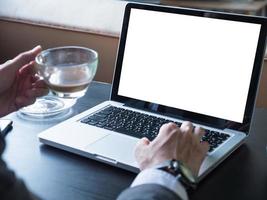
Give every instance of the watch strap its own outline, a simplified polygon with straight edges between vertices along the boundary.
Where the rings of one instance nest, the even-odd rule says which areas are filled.
[[[180,182],[186,189],[195,189],[197,185],[197,183],[195,182],[189,181],[191,180],[187,177],[185,175],[182,171],[181,168],[181,166],[185,167],[185,165],[181,163],[182,162],[174,159],[170,159],[172,160],[167,160],[161,163],[154,168],[156,168],[160,170],[162,170],[176,177]]]

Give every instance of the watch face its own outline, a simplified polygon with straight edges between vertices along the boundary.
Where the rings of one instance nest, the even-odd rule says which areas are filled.
[[[180,168],[181,172],[191,183],[195,183],[197,182],[196,178],[189,168],[181,162],[178,164],[180,164]]]

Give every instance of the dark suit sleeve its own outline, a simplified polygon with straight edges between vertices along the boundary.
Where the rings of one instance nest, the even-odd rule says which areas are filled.
[[[140,185],[130,188],[127,189],[122,192],[117,199],[118,200],[180,200],[182,199],[178,196],[172,191],[160,185],[156,184],[142,184],[144,185]]]
[[[14,172],[10,170],[2,159],[2,154],[4,150],[5,146],[5,144],[4,140],[0,134],[0,199],[3,200],[30,200],[37,199],[33,194],[29,192],[25,185],[23,181],[17,178]]]

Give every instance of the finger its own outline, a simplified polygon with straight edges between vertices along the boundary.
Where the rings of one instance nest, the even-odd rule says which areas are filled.
[[[29,98],[34,98],[43,96],[47,94],[48,94],[48,89],[44,88],[33,88],[31,89],[30,89],[25,92],[25,96]]]
[[[43,80],[43,78],[36,74],[35,73],[32,77],[32,82],[36,82],[40,80]]]
[[[189,132],[184,132],[186,133],[181,133],[181,136],[179,141],[178,142],[176,150],[176,155],[177,159],[183,161],[181,162],[187,163],[189,159],[195,159],[193,158],[192,158],[191,154],[193,146],[193,140],[192,142],[193,137],[192,136],[193,134]]]
[[[180,128],[181,131],[180,137],[178,137],[179,139],[177,143],[177,155],[178,159],[180,159],[184,161],[186,161],[190,155],[192,149],[191,149],[193,145],[194,135],[192,134],[193,130],[193,126],[191,122],[186,121],[184,122],[183,122]]]
[[[34,61],[30,61],[32,62],[26,64],[22,67],[19,69],[20,76],[22,76],[35,75],[34,65]]]
[[[32,85],[33,88],[44,88],[48,89],[48,88],[45,82],[43,81],[45,80],[39,79],[37,78]]]
[[[210,146],[208,142],[204,141],[202,141],[201,144],[201,149],[203,153],[205,155],[207,154],[210,148]],[[203,160],[205,157],[205,156],[204,156]]]
[[[180,150],[180,147],[182,146],[183,140],[182,142],[183,136],[183,135],[181,131],[177,134],[177,150]]]
[[[145,138],[140,139],[137,143],[134,150],[134,155],[137,161],[140,160],[142,160],[145,154],[146,156],[147,154],[147,152],[145,150],[146,146],[147,148],[150,143],[150,142],[147,138],[143,137]],[[141,166],[138,167],[142,168]]]
[[[24,96],[19,96],[21,97],[17,97],[15,101],[16,107],[17,110],[23,107],[33,104],[36,100],[35,98],[28,98]]]
[[[202,128],[198,126],[196,127],[195,127],[194,131],[195,135],[199,138],[200,141],[202,138],[205,134],[205,130]]]
[[[193,149],[191,149],[193,144],[194,136],[191,132],[187,131],[188,132],[185,132],[182,134],[180,144],[183,149],[183,153],[187,155],[185,156],[188,157],[188,155],[191,151]]]
[[[136,149],[141,148],[144,146],[146,146],[150,144],[150,140],[149,142],[148,138],[144,137],[142,138],[138,141],[136,145]]]
[[[184,134],[180,131],[179,135],[178,133],[177,135],[177,139],[176,154],[176,159],[178,160],[182,160],[183,156],[183,153],[185,149],[184,148]]]
[[[192,133],[194,128],[192,123],[187,121],[183,122],[180,128],[181,132],[183,133],[187,132]]]
[[[42,49],[40,45],[39,45],[35,47],[31,50],[24,52],[20,54],[12,60],[9,64],[17,69],[27,64],[32,61],[34,61],[35,57],[42,51]]]
[[[176,124],[174,123],[168,123],[163,125],[162,125],[157,136],[153,141],[153,143],[157,143],[159,141],[165,141],[166,139],[166,138],[170,137],[174,137],[175,132],[179,131],[179,130]]]

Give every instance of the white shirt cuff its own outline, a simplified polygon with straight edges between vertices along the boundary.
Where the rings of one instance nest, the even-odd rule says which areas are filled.
[[[150,168],[152,169],[147,169],[140,172],[135,179],[132,184],[131,187],[137,186],[143,184],[158,184],[164,187],[169,189],[174,192],[180,197],[184,200],[188,200],[188,197],[186,191],[179,181],[172,175],[168,173],[158,169],[156,169]]]

